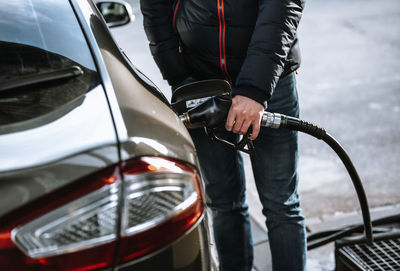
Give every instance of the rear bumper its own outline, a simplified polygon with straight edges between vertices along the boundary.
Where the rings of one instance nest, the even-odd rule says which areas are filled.
[[[211,261],[209,245],[209,239],[207,218],[205,215],[200,222],[192,229],[182,237],[167,247],[153,254],[147,256],[142,259],[134,261],[135,262],[125,264],[116,268],[119,271],[129,271],[133,270],[138,271],[161,270],[167,271],[171,270],[178,271],[187,271],[191,270],[206,271],[212,270],[211,265]]]

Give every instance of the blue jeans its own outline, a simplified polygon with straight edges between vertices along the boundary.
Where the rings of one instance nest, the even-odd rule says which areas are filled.
[[[297,132],[267,128],[261,128],[260,134],[254,142],[256,154],[250,158],[256,185],[265,216],[272,256],[273,270],[278,271],[286,271],[305,270],[306,254],[306,238],[304,221],[299,204],[299,197],[297,192],[298,178],[297,172],[298,156],[298,145]],[[226,271],[241,270],[251,270],[253,263],[253,247],[248,209],[245,199],[245,176],[243,166],[243,160],[239,152],[226,145],[210,140],[202,129],[194,129],[190,132],[196,147],[205,186],[207,203],[213,214],[213,230],[220,263],[220,270]],[[296,87],[295,74],[292,73],[279,80],[273,95],[269,101],[268,111],[298,117],[299,113],[298,99]],[[221,137],[233,142],[238,140],[238,136],[226,131],[224,127],[219,127],[215,133]]]

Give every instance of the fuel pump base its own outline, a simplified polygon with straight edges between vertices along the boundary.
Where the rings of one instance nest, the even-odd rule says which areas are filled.
[[[374,234],[374,241],[371,243],[365,242],[365,239],[361,236],[344,238],[336,241],[335,244],[335,254],[336,266],[335,271],[353,271],[396,270],[400,270],[400,231],[393,231],[391,232],[378,234]]]

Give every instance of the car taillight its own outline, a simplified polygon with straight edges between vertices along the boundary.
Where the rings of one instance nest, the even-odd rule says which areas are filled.
[[[127,162],[123,167],[123,171],[126,188],[124,193],[125,203],[123,210],[121,236],[122,234],[121,251],[118,261],[120,263],[128,261],[156,250],[176,239],[185,232],[198,221],[203,212],[204,206],[204,200],[199,173],[195,169],[189,165],[168,160],[150,157],[140,159]]]
[[[195,168],[183,162],[157,157],[143,157],[125,162],[119,166],[107,169],[85,178],[30,205],[2,219],[8,226],[0,225],[0,270],[95,270],[130,261],[155,251],[174,241],[195,225],[202,215],[204,208],[204,199],[199,174]]]

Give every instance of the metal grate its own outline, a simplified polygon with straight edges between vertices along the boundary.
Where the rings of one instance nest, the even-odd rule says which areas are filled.
[[[400,271],[400,238],[395,239],[391,239],[379,241],[376,241],[371,244],[360,244],[348,245],[344,246],[339,249],[339,253],[346,257],[360,268],[360,270],[371,271],[376,271],[380,270],[385,271]]]

